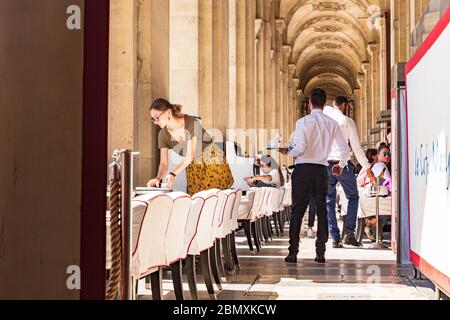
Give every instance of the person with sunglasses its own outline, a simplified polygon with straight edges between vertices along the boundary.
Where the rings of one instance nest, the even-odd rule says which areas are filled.
[[[389,168],[390,167],[392,154],[391,154],[389,146],[385,145],[386,144],[381,144],[378,150],[378,162],[373,166],[372,170],[376,178],[380,178],[380,182],[388,188],[389,192],[391,192],[391,176]]]
[[[230,168],[227,162],[223,151],[211,138],[201,125],[199,118],[181,113],[182,106],[169,103],[166,99],[156,99],[150,107],[150,111],[153,123],[161,128],[158,134],[158,147],[160,151],[160,163],[157,175],[147,183],[147,187],[159,187],[164,181],[164,187],[170,189],[178,175],[185,170],[187,179],[187,193],[191,195],[201,191],[212,189],[227,189],[231,188],[234,182]],[[169,148],[185,158],[172,172],[167,175],[169,159],[168,153]]]

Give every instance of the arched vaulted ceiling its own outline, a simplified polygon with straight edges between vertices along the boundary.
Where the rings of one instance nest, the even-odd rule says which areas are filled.
[[[300,79],[299,86],[306,94],[314,87],[320,86],[327,90],[330,96],[342,95],[351,96],[358,85],[357,77],[361,71],[361,64],[369,60],[367,48],[370,43],[379,41],[379,31],[370,23],[371,19],[386,9],[389,4],[389,0],[331,0],[327,1],[315,0],[281,0],[279,11],[286,24],[286,40],[292,48],[291,63],[296,65],[296,77]]]

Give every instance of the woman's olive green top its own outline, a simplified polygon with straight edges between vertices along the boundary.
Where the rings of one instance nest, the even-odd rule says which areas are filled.
[[[161,129],[158,135],[158,148],[161,149],[165,148],[170,149],[182,156],[186,156],[187,145],[188,141],[192,139],[194,136],[197,137],[197,141],[202,141],[202,144],[198,143],[196,149],[195,156],[199,155],[207,147],[212,143],[212,139],[204,129],[201,124],[197,117],[185,115],[185,138],[183,143],[180,143],[172,137],[166,128]]]

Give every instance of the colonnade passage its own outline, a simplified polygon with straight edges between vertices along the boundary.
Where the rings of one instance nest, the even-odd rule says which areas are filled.
[[[327,95],[326,106],[332,107],[336,97],[345,97],[349,103],[344,113],[356,123],[358,138],[364,152],[375,149],[377,161],[387,166],[396,182],[401,170],[388,160],[379,160],[403,152],[393,130],[394,92],[405,87],[404,69],[443,14],[444,0],[111,0],[33,1],[1,0],[0,5],[0,49],[0,118],[0,140],[6,147],[0,187],[0,298],[36,299],[112,299],[169,300],[244,299],[259,300],[292,299],[413,299],[434,299],[435,286],[419,274],[403,253],[408,252],[405,219],[400,220],[396,210],[406,195],[394,188],[380,198],[371,194],[359,202],[356,237],[362,246],[334,248],[332,239],[328,240],[325,265],[314,261],[317,224],[309,207],[302,224],[298,264],[286,264],[292,208],[292,174],[295,159],[276,150],[291,143],[297,121],[310,114],[309,95],[313,89],[323,88]],[[186,159],[169,149],[167,160],[162,150],[160,119],[172,120],[165,111],[149,107],[159,98],[181,107],[182,114],[194,117],[221,150],[211,156],[226,158],[234,183],[223,190],[211,189],[189,193],[191,172],[176,169]],[[346,193],[339,185],[336,218],[342,232],[348,212]],[[269,177],[274,185],[254,184],[256,176]],[[261,171],[261,161],[268,158],[274,172]],[[222,180],[229,173],[225,170],[221,175],[196,178]],[[163,186],[171,179],[175,181],[168,189]],[[375,242],[385,247],[371,250]],[[354,153],[351,160],[359,170]],[[160,178],[156,186],[148,181]]]
[[[110,4],[109,103],[109,155],[115,148],[124,147],[139,150],[142,156],[137,160],[138,184],[142,184],[157,171],[157,130],[148,125],[151,119],[147,110],[153,99],[163,97],[174,103],[183,105],[185,113],[201,117],[204,128],[220,130],[217,139],[239,140],[245,154],[254,155],[265,148],[269,140],[288,141],[298,119],[308,113],[307,98],[312,88],[321,87],[329,94],[327,104],[331,105],[335,96],[346,96],[352,102],[347,114],[355,120],[362,145],[366,148],[372,148],[389,139],[390,128],[386,118],[391,102],[391,69],[399,63],[406,62],[412,54],[409,34],[425,11],[429,1],[352,1],[186,0],[170,0],[126,1],[112,0]],[[273,154],[281,164],[289,164],[290,159]],[[435,20],[431,17],[425,20],[430,24]]]
[[[327,105],[332,107],[335,97],[344,96],[351,102],[345,114],[355,121],[363,150],[378,148],[383,142],[389,145],[392,141],[390,117],[392,83],[398,80],[391,73],[409,59],[413,52],[409,34],[425,11],[428,1],[340,1],[198,0],[141,1],[137,4],[132,1],[112,0],[111,4],[110,25],[109,139],[108,154],[119,147],[139,151],[134,172],[135,184],[142,187],[157,174],[159,164],[158,127],[149,125],[151,120],[148,108],[154,99],[160,97],[182,106],[183,113],[200,117],[202,124],[218,143],[237,143],[236,155],[241,161],[241,167],[231,163],[236,187],[247,190],[241,171],[252,173],[253,157],[267,154],[286,172],[293,163],[293,159],[265,149],[289,144],[297,120],[309,114],[308,95],[315,87],[323,88],[327,94]],[[341,290],[333,288],[338,281],[348,284],[347,289],[358,297],[390,297],[384,285],[392,285],[396,294],[403,292],[405,298],[425,298],[419,287],[409,286],[415,280],[410,266],[397,265],[399,259],[390,244],[390,218],[385,216],[380,223],[386,224],[388,250],[368,251],[371,241],[367,238],[364,215],[358,219],[359,235],[365,246],[359,249],[336,249],[329,247],[327,255],[332,262],[321,268],[314,263],[314,239],[302,239],[299,259],[304,261],[298,266],[287,266],[283,260],[287,252],[289,223],[283,224],[284,234],[275,235],[271,242],[261,234],[260,251],[255,255],[243,227],[234,235],[240,264],[239,272],[220,285],[223,290],[215,291],[218,298],[345,298]],[[168,299],[180,297],[173,290],[170,273],[164,275]],[[371,272],[378,273],[382,284],[379,293],[370,286]],[[144,300],[152,295],[142,280],[138,286]],[[306,217],[301,237],[315,236],[316,226],[308,232]],[[235,150],[226,148],[227,158],[232,163]],[[177,178],[176,188],[185,192],[187,188]],[[373,206],[366,209],[367,218],[375,215]],[[391,202],[389,198],[381,204],[390,212]],[[211,291],[207,287],[199,294],[206,298]],[[347,207],[337,213],[343,220]],[[241,208],[250,197],[243,195]],[[275,229],[276,220],[270,215],[271,225]],[[202,284],[202,273],[197,281]]]

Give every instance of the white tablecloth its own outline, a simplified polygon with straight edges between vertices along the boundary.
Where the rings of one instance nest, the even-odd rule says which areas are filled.
[[[359,188],[359,192],[360,200],[359,199],[358,217],[361,218],[376,216],[376,197],[367,197],[364,193],[364,189]],[[379,200],[380,216],[391,216],[392,208],[392,198],[388,197],[382,198],[380,196]],[[338,185],[337,187],[337,191],[342,207],[341,215],[343,216],[347,215],[348,201],[343,190],[342,186]]]

